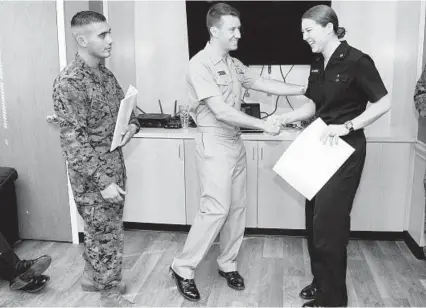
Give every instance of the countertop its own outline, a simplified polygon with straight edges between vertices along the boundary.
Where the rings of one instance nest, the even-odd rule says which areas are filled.
[[[145,128],[141,127],[139,133],[135,134],[134,138],[144,138],[167,139],[193,139],[198,132],[196,128],[180,129],[150,128]],[[292,129],[285,129],[278,136],[273,136],[263,133],[242,133],[242,140],[263,141],[293,141],[301,131]],[[383,142],[406,143],[417,143],[416,137],[400,131],[389,131],[380,135],[366,135],[369,142]]]

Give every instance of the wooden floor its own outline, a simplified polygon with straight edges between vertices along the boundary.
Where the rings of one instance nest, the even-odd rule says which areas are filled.
[[[128,286],[127,298],[134,300],[137,306],[234,306],[265,307],[300,306],[303,302],[298,296],[299,291],[311,281],[311,276],[305,238],[274,236],[250,236],[245,238],[239,255],[239,271],[245,279],[246,287],[245,291],[235,291],[227,286],[224,279],[217,274],[217,265],[215,260],[219,252],[219,246],[215,244],[197,270],[195,279],[202,298],[200,302],[194,303],[184,300],[178,292],[174,282],[169,275],[168,269],[176,252],[181,249],[186,238],[186,233],[143,231],[126,231],[125,237],[124,280]],[[355,241],[350,241],[348,252],[348,271],[347,280],[350,306],[426,306],[426,261],[415,259],[404,242],[372,241]],[[6,282],[0,281],[0,306],[32,306],[57,307],[61,306],[76,307],[99,306],[99,294],[84,292],[80,289],[79,280],[84,265],[81,256],[84,246],[64,243],[37,241],[24,241],[15,250],[20,257],[26,259],[49,253],[54,260],[46,273],[52,277],[48,286],[38,294],[11,291]]]

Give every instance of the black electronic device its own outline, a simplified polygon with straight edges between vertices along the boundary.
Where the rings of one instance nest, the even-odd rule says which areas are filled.
[[[181,124],[179,116],[171,116],[166,122],[164,128],[173,129],[178,129],[182,127]]]
[[[167,122],[171,117],[171,115],[167,114],[147,113],[145,114],[141,114],[137,116],[137,118],[139,122],[141,127],[153,127],[160,128],[165,127],[165,126]]]
[[[163,112],[162,105],[160,100],[158,100],[161,113],[145,113],[141,110],[144,113],[137,115],[137,118],[141,127],[164,128],[171,117],[171,115],[169,114],[164,114]]]
[[[232,56],[237,58],[247,65],[286,65],[311,64],[312,52],[310,47],[303,39],[301,31],[301,18],[304,12],[314,6],[321,4],[331,6],[332,1],[233,1],[198,1],[186,0],[189,57],[191,58],[198,52],[204,48],[209,40],[209,35],[206,25],[206,15],[210,7],[217,2],[225,2],[236,8],[240,12],[241,28],[241,38],[238,43],[238,49],[231,52]]]
[[[177,104],[177,100],[175,100],[174,107],[174,111],[173,116],[170,117],[166,122],[164,128],[173,129],[178,129],[182,127],[181,124],[179,115],[176,114]]]
[[[242,103],[241,106],[241,111],[253,117],[261,119],[260,118],[260,104],[258,103]],[[240,127],[240,131],[243,133],[261,133],[264,131],[259,129],[253,128],[248,128]]]

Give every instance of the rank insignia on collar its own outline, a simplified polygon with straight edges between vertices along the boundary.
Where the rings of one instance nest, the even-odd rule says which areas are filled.
[[[312,69],[311,72],[313,73],[317,73],[320,71],[317,69]]]

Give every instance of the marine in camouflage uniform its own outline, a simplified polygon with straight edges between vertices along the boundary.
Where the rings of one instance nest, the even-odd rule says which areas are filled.
[[[124,201],[120,203],[110,203],[103,199],[101,191],[114,182],[124,190],[126,174],[121,146],[110,153],[110,149],[119,108],[120,102],[124,97],[124,93],[113,74],[101,63],[98,71],[89,67],[81,57],[77,54],[74,61],[67,66],[54,81],[53,98],[55,112],[58,116],[60,123],[60,138],[62,150],[67,161],[70,181],[78,212],[85,222],[85,252],[83,257],[90,262],[94,272],[94,280],[100,285],[100,289],[107,289],[118,286],[121,280],[121,275],[123,252],[123,225],[122,220]],[[139,124],[133,114],[129,124],[135,124],[139,131]]]
[[[415,107],[416,109],[422,117],[426,117],[426,65],[417,83],[415,88],[414,99]],[[424,188],[426,192],[426,174],[425,172],[424,181]],[[426,256],[426,246],[423,249]],[[425,223],[425,231],[426,229],[426,221]]]
[[[415,88],[414,99],[415,107],[421,116],[426,117],[426,65],[417,83]]]

